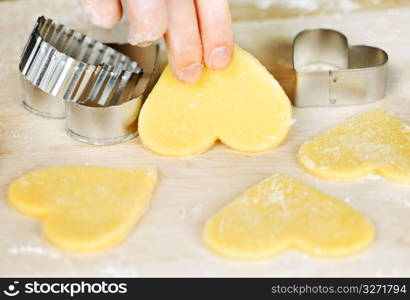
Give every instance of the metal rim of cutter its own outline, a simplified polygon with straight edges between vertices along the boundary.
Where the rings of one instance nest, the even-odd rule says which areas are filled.
[[[154,85],[159,75],[158,65],[159,59],[159,45],[155,45],[145,48],[141,48],[129,45],[111,44],[109,45],[128,55],[140,63],[142,68],[147,71],[143,74],[136,87],[135,92],[138,96],[124,103],[118,105],[103,107],[94,107],[66,101],[65,103],[66,115],[66,124],[65,129],[67,134],[74,139],[86,143],[96,145],[108,145],[128,141],[138,135],[137,124],[140,111],[144,101]]]
[[[41,16],[37,21],[22,53],[19,66],[20,71],[26,80],[46,93],[61,99],[78,103],[93,102],[102,106],[107,105],[113,105],[127,101],[128,95],[120,95],[115,92],[123,90],[115,88],[124,85],[124,87],[133,81],[137,82],[142,73],[142,71],[137,62],[133,61],[125,55],[104,44],[78,32],[64,25],[56,23],[52,20]]]
[[[82,142],[100,145],[116,143],[133,138],[137,135],[136,125],[142,102],[148,91],[155,82],[159,51],[158,44],[147,48],[140,48],[128,45],[105,45],[63,25],[55,23],[50,19],[39,17],[22,54],[19,67],[22,74],[22,83],[24,96],[23,105],[31,112],[42,116],[54,118],[66,118],[66,132],[73,138]],[[136,61],[143,60],[141,65],[148,72],[143,72]],[[133,54],[133,58],[128,57],[127,52]]]
[[[340,32],[330,29],[321,28],[305,30],[296,35],[293,42],[293,66],[296,76],[294,105],[299,107],[320,106],[339,106],[364,104],[376,101],[385,97],[386,91],[388,54],[380,48],[362,45],[349,46],[347,37]]]

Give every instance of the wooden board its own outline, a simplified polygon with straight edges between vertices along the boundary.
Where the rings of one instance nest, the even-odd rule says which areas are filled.
[[[123,41],[126,35],[124,23],[109,32],[94,28],[83,18],[78,1],[33,0],[21,2],[1,2],[0,35],[0,169],[0,276],[410,276],[410,186],[394,184],[381,179],[363,179],[345,183],[324,182],[307,174],[296,164],[295,153],[303,141],[344,120],[350,115],[376,107],[384,107],[395,112],[404,119],[410,120],[410,59],[408,55],[410,22],[408,9],[364,12],[344,15],[333,15],[241,22],[235,24],[236,42],[257,56],[281,82],[287,90],[291,92],[292,80],[290,49],[293,36],[302,29],[317,27],[335,28],[346,33],[352,43],[366,43],[384,48],[390,55],[389,80],[388,85],[389,95],[383,100],[371,105],[337,108],[322,108],[294,109],[295,123],[285,143],[274,151],[256,154],[239,154],[219,144],[200,156],[176,159],[161,157],[144,150],[138,139],[120,145],[97,147],[75,142],[63,133],[64,121],[40,118],[25,111],[21,104],[21,93],[17,66],[21,49],[38,15],[44,14],[104,41]],[[355,256],[334,260],[320,260],[292,250],[265,262],[241,263],[221,259],[207,250],[202,241],[201,234],[204,223],[208,217],[246,189],[273,173],[284,173],[346,201],[367,215],[377,226],[377,238],[369,249]],[[158,166],[161,176],[151,207],[132,234],[119,246],[108,251],[92,255],[81,255],[66,253],[51,246],[42,238],[40,222],[15,213],[7,204],[6,193],[8,184],[19,175],[34,169],[63,165],[89,165],[123,167]]]

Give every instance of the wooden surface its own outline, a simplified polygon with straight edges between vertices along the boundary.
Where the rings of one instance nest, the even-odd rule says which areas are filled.
[[[38,15],[44,14],[104,41],[120,41],[125,39],[125,23],[110,31],[93,28],[83,17],[77,1],[34,0],[21,2],[1,2],[0,35],[0,104],[0,276],[410,276],[410,186],[399,185],[372,177],[345,183],[326,182],[306,174],[296,163],[295,153],[302,142],[356,113],[380,106],[395,112],[405,120],[410,120],[410,105],[409,10],[403,9],[305,17],[235,23],[236,42],[259,58],[290,92],[292,84],[290,50],[292,37],[303,28],[328,27],[343,31],[353,43],[366,43],[384,48],[390,55],[388,98],[371,105],[339,108],[322,108],[294,109],[295,123],[286,141],[277,150],[256,154],[244,154],[235,152],[220,144],[215,145],[211,150],[199,156],[177,159],[161,157],[144,150],[138,139],[119,145],[99,147],[78,143],[66,136],[63,130],[64,122],[37,117],[25,111],[21,104],[19,78],[17,67],[20,51]],[[243,191],[273,173],[284,173],[350,203],[373,221],[377,230],[376,240],[369,249],[355,256],[336,260],[316,259],[294,250],[266,261],[253,263],[234,262],[217,257],[202,244],[201,231],[207,218]],[[37,221],[17,214],[8,206],[6,194],[8,184],[19,175],[34,169],[63,165],[90,165],[120,167],[157,166],[160,173],[160,181],[150,208],[135,230],[122,244],[108,251],[92,255],[81,255],[66,253],[49,245],[41,235],[41,224]]]

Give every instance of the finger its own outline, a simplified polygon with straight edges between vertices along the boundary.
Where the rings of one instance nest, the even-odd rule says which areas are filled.
[[[128,38],[129,44],[136,45],[143,47],[148,46],[163,36],[167,28],[168,23],[167,16],[166,0],[127,0],[126,3],[127,11],[131,25]]]
[[[197,21],[195,6],[193,0],[168,0],[168,30],[166,34],[166,40],[168,53],[168,57],[171,68],[176,78],[187,83],[194,83],[199,79],[202,72],[203,65],[202,62],[202,48]]]
[[[83,5],[85,13],[89,19],[94,25],[106,28],[110,28],[119,22],[122,16],[122,8],[120,0],[82,0]]]
[[[229,7],[229,0],[196,0],[199,21],[204,54],[204,60],[207,66],[208,67],[214,69],[223,69],[227,67],[232,60],[233,50],[233,41],[232,24]]]

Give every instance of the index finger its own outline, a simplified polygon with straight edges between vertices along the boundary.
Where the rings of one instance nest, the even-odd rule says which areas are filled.
[[[165,0],[126,0],[127,13],[128,13],[130,24],[129,38],[128,39],[131,44],[141,46],[141,47],[150,45],[156,40],[162,37],[167,29],[168,22],[167,15],[167,8]]]
[[[82,0],[82,2],[85,13],[91,22],[95,25],[106,28],[110,28],[119,22],[122,16],[122,6],[120,0]]]
[[[208,68],[220,70],[225,68],[230,64],[233,53],[233,39],[232,24],[228,0],[196,0],[197,9],[204,55],[204,61]]]

